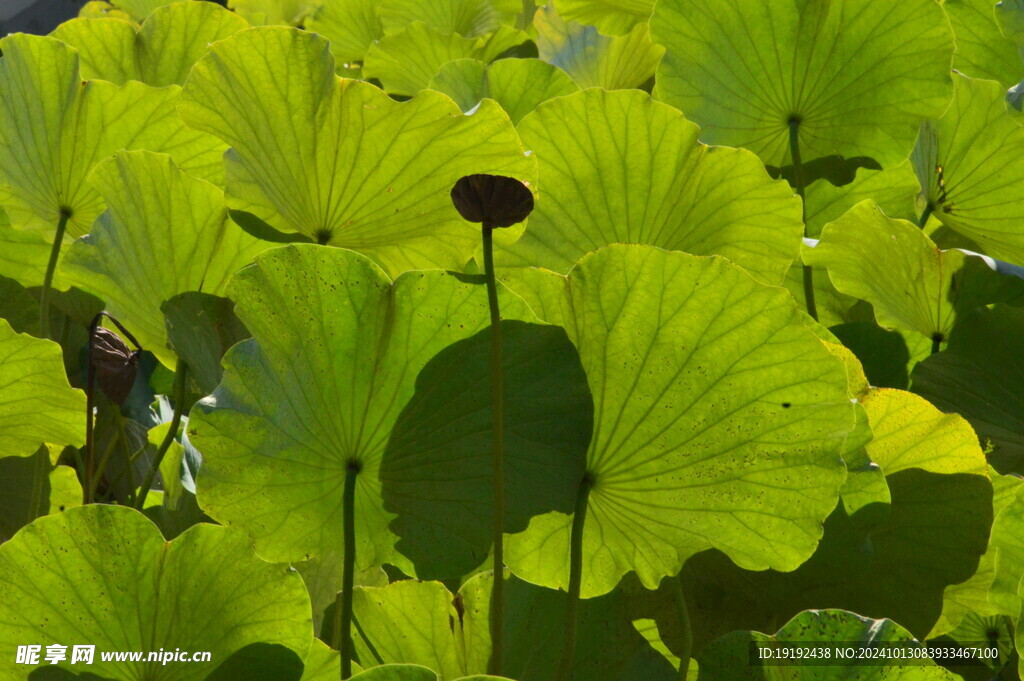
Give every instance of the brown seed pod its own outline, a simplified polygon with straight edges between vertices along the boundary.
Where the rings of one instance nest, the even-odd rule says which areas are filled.
[[[451,191],[452,201],[463,218],[471,222],[480,223],[489,228],[509,227],[526,219],[534,207],[533,195],[524,183],[512,177],[481,174],[475,174],[460,178]]]
[[[132,351],[117,334],[103,327],[97,327],[94,332],[91,349],[96,382],[105,395],[113,402],[119,405],[123,404],[133,385],[137,371],[139,351]]]

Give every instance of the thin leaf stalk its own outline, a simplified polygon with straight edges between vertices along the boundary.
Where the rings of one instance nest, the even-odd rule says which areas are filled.
[[[40,295],[40,315],[39,332],[41,338],[49,338],[50,334],[50,297],[53,279],[60,252],[64,238],[68,221],[71,214],[68,210],[62,208],[50,253]]]
[[[504,471],[503,402],[502,348],[501,321],[493,259],[492,228],[485,222],[482,227],[484,266],[490,313],[491,333],[491,402],[493,421],[492,439],[493,455],[493,486],[494,504],[493,527],[493,583],[490,606],[490,632],[492,644],[492,651],[488,666],[488,673],[495,676],[501,676],[503,663],[504,562],[503,554],[504,514]]]
[[[682,633],[682,646],[679,656],[680,660],[679,673],[679,681],[686,681],[688,673],[689,664],[692,652],[692,629],[682,583],[682,575],[680,574],[673,579],[673,595],[676,602]]]
[[[33,486],[31,500],[27,516],[27,523],[30,523],[43,514],[42,504],[43,502],[43,489],[51,469],[49,454],[49,449],[43,445],[44,452],[41,457],[37,451],[36,458],[37,460],[33,472]]]
[[[805,181],[799,145],[799,128],[800,120],[794,116],[789,122],[789,141],[795,188],[801,202],[801,218],[804,225],[804,236],[807,237],[806,218]],[[813,282],[813,269],[807,265],[802,265],[803,286],[807,311],[810,316],[816,321],[818,320]]]
[[[186,363],[179,358],[175,366],[174,403],[174,409],[170,427],[164,439],[160,444],[150,468],[147,473],[135,502],[135,507],[141,511],[144,507],[145,501],[154,481],[163,459],[174,440],[184,411],[187,367]]]
[[[350,461],[347,467],[343,495],[343,538],[344,548],[342,590],[337,594],[335,603],[333,641],[334,647],[340,651],[341,661],[341,680],[348,679],[352,674],[352,663],[353,649],[351,633],[352,623],[355,562],[356,553],[354,515],[355,486],[361,467],[357,461]]]
[[[570,678],[574,662],[577,635],[578,611],[582,578],[583,550],[583,533],[589,497],[593,484],[593,479],[589,473],[584,476],[579,487],[574,512],[570,538],[570,571],[564,629],[565,633],[563,653],[556,677],[556,681],[566,681]]]

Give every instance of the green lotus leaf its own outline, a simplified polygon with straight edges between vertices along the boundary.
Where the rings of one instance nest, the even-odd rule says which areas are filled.
[[[638,24],[625,35],[610,37],[600,34],[596,28],[565,20],[558,15],[552,4],[536,11],[533,24],[540,58],[566,71],[581,88],[598,87],[608,89],[622,89],[639,87],[652,77],[665,49],[652,43],[646,22]]]
[[[955,69],[966,76],[999,81],[1005,87],[1015,84],[1024,78],[1024,61],[1013,40],[1004,35],[996,19],[995,3],[991,0],[944,0],[943,6],[953,28],[957,48],[953,63]]]
[[[479,231],[460,218],[449,198],[449,190],[461,176],[478,172],[508,175],[535,182],[535,160],[527,158],[512,124],[496,104],[486,101],[473,116],[462,116],[451,99],[429,91],[401,104],[370,84],[336,78],[327,42],[316,35],[287,28],[253,28],[215,44],[193,69],[179,110],[188,124],[213,133],[233,145],[225,159],[228,176],[226,198],[230,208],[252,213],[279,230],[303,234],[322,242],[362,252],[380,263],[390,275],[411,269],[439,267],[460,268],[469,260],[479,240]],[[285,90],[273,83],[288,84]]]
[[[304,670],[300,681],[336,681],[341,678],[341,658],[339,652],[332,649],[319,639],[314,638],[308,654],[304,662]],[[363,669],[353,662],[352,667],[353,674],[359,674]]]
[[[1020,230],[1018,216],[1024,208],[1024,130],[1006,112],[1003,87],[996,83],[957,76],[955,97],[951,106],[940,120],[923,124],[912,159],[922,190],[922,196],[942,224],[975,241],[989,255],[1018,264],[1024,264],[1024,233]]]
[[[53,342],[15,333],[7,321],[0,318],[0,409],[0,420],[3,424],[0,434],[0,451],[5,456],[31,456],[42,443],[79,446],[84,445],[85,427],[85,395],[79,390],[71,388],[66,377],[60,346]]]
[[[11,456],[0,458],[0,544],[10,539],[16,531],[38,517],[52,513],[58,513],[82,503],[82,489],[75,470],[68,466],[51,464],[53,456],[47,445],[42,445],[31,457]]]
[[[5,215],[0,214],[0,275],[13,279],[25,286],[37,286],[43,283],[51,246],[44,235],[34,231],[25,231],[14,228],[4,219]],[[55,281],[60,279],[58,274]]]
[[[1024,574],[1024,535],[1021,531],[1024,527],[1024,496],[1022,496],[1022,480],[1015,476],[998,476],[993,479],[997,493],[997,502],[1003,502],[995,508],[996,514],[992,527],[990,542],[990,551],[994,549],[995,557],[995,574],[988,592],[988,601],[1000,613],[1016,617],[1020,613],[1021,600],[1018,594],[1018,586]]]
[[[254,555],[243,532],[201,523],[171,542],[165,542],[157,528],[136,510],[118,506],[89,504],[37,520],[0,547],[0,580],[6,596],[0,604],[0,645],[9,650],[29,640],[44,645],[89,642],[97,649],[90,672],[108,680],[139,680],[153,678],[153,662],[101,661],[99,651],[178,649],[210,651],[211,661],[160,667],[163,679],[202,681],[229,657],[254,644],[272,644],[304,659],[312,637],[308,600],[299,577],[283,567],[266,563]],[[24,678],[24,670],[8,666],[0,675],[6,681]],[[65,661],[59,666],[70,673],[79,669]]]
[[[915,197],[920,189],[909,160],[887,169],[877,170],[860,168],[852,182],[841,186],[836,186],[829,182],[815,182],[808,185],[805,191],[805,208],[806,236],[817,238],[826,224],[840,218],[855,205],[867,199],[874,200],[889,218],[917,221],[918,215],[915,208]]]
[[[629,32],[635,25],[647,21],[655,4],[653,0],[626,0],[622,2],[615,2],[607,0],[561,0],[558,4],[559,13],[567,20],[595,26],[604,35],[621,35]]]
[[[387,35],[372,45],[366,55],[363,70],[364,77],[378,79],[390,94],[411,96],[428,87],[432,78],[445,63],[458,59],[471,58],[489,62],[508,50],[528,40],[529,35],[506,26],[487,37],[467,38],[455,33],[443,33],[419,20],[394,34]]]
[[[492,654],[489,624],[492,572],[475,575],[464,584],[456,597],[438,582],[399,581],[382,588],[357,587],[353,595],[354,618],[360,624],[354,638],[356,652],[363,667],[404,662],[427,666],[444,679],[455,679],[464,674],[483,673]],[[678,674],[667,661],[649,646],[630,621],[630,600],[625,593],[617,592],[580,603],[578,646],[571,678],[604,681],[625,679],[676,680]],[[503,670],[509,677],[526,681],[547,681],[555,676],[561,652],[567,595],[563,592],[541,588],[512,577],[506,577]]]
[[[524,143],[537,154],[543,186],[528,228],[520,240],[500,252],[498,265],[539,266],[565,273],[586,253],[611,243],[641,243],[703,255],[721,254],[744,267],[763,282],[778,286],[799,251],[802,233],[800,202],[786,183],[769,179],[756,155],[744,150],[708,147],[697,142],[698,129],[677,110],[655,101],[643,92],[592,89],[544,103],[517,126]]]
[[[86,177],[97,162],[122,148],[169,152],[184,170],[218,183],[223,174],[220,157],[225,147],[210,135],[183,127],[175,109],[181,89],[174,87],[156,89],[134,81],[121,86],[102,81],[80,81],[77,52],[53,38],[14,34],[0,41],[4,56],[0,64],[0,194],[0,198],[14,227],[54,234],[62,211],[70,213],[67,229],[70,236],[84,235],[104,208],[102,197],[87,184]]]
[[[961,413],[987,445],[989,462],[1001,473],[1024,473],[1024,386],[1018,381],[1007,379],[1024,370],[1024,310],[998,305],[988,310],[980,310],[955,328],[944,351],[917,364],[912,373],[912,390],[926,398],[942,411]]]
[[[237,15],[209,2],[177,2],[157,9],[143,22],[138,32],[131,23],[115,19],[75,19],[60,25],[51,35],[79,50],[82,78],[96,78],[122,84],[130,80],[138,80],[153,86],[182,85],[194,63],[208,51],[209,44],[225,38],[249,26],[247,22]]]
[[[476,59],[458,59],[443,65],[430,82],[428,88],[445,92],[467,113],[478,105],[484,97],[493,99],[501,105],[515,125],[544,101],[576,92],[580,89],[564,71],[540,59],[500,59],[488,65]]]
[[[793,681],[841,681],[854,678],[866,681],[958,681],[961,677],[929,660],[909,666],[879,664],[864,666],[861,661],[832,659],[826,664],[821,660],[777,666],[769,664],[750,664],[749,655],[751,646],[769,646],[774,643],[815,641],[832,643],[839,647],[878,647],[888,644],[915,644],[914,635],[890,619],[873,619],[842,610],[808,610],[797,615],[773,635],[752,631],[737,631],[726,635],[711,643],[700,657],[700,678],[709,681],[766,681],[784,677]]]
[[[191,177],[177,168],[169,156],[145,151],[121,152],[97,165],[90,180],[109,206],[88,235],[70,245],[60,267],[64,280],[104,299],[108,310],[130,329],[144,347],[155,354],[167,367],[174,367],[177,356],[168,348],[162,303],[187,290],[221,294],[230,276],[271,244],[253,239],[228,219],[221,190],[207,182]]]
[[[756,283],[744,270],[720,258],[704,258],[642,246],[609,246],[583,258],[567,277],[539,270],[523,270],[510,284],[544,320],[564,326],[580,355],[595,401],[594,432],[586,459],[592,480],[582,541],[584,566],[581,594],[588,598],[609,592],[630,569],[651,589],[666,575],[677,574],[686,557],[715,546],[748,569],[794,569],[811,555],[821,535],[821,524],[835,506],[846,472],[839,455],[855,420],[843,365],[805,325],[788,292]],[[528,531],[507,538],[506,564],[520,577],[545,586],[566,587],[571,517],[555,513],[533,518]]]
[[[220,381],[222,373],[221,359],[229,347],[249,337],[248,331],[233,313],[233,303],[225,298],[199,292],[186,292],[169,298],[160,306],[166,321],[168,344],[177,355],[185,360],[197,385],[206,394],[212,393]]]
[[[980,559],[978,569],[971,578],[963,582],[945,587],[942,615],[930,634],[929,638],[949,632],[955,638],[956,629],[976,616],[1016,615],[1020,606],[1016,588],[1024,571],[1024,564],[1020,560],[1024,555],[1021,550],[1024,546],[1019,538],[1021,514],[1016,497],[1023,481],[1016,476],[1002,476],[990,468],[989,476],[993,486],[993,520],[987,552]],[[978,642],[987,638],[983,636],[976,638],[964,638],[959,640]]]
[[[826,225],[816,246],[804,250],[803,262],[827,268],[830,279],[839,291],[871,302],[879,325],[917,332],[937,342],[945,342],[953,328],[964,315],[984,305],[996,302],[1024,302],[1024,280],[995,272],[981,258],[956,250],[942,251],[915,225],[907,221],[888,218],[875,203],[869,200],[858,204],[839,219]]]
[[[468,38],[474,38],[491,34],[503,25],[512,25],[523,6],[521,0],[443,0],[439,2],[422,2],[418,0],[380,0],[378,11],[385,33],[395,33],[415,22],[422,21],[428,26],[444,34],[456,33]]]
[[[359,62],[363,60],[371,45],[384,36],[383,24],[376,11],[381,0],[325,0],[320,8],[306,20],[305,25],[308,30],[314,31],[329,39],[331,52],[339,62]]]
[[[658,71],[655,96],[678,108],[701,127],[703,142],[750,148],[768,164],[781,166],[790,161],[790,127],[795,122],[803,161],[831,155],[868,156],[885,168],[900,163],[911,149],[919,121],[940,116],[949,103],[953,36],[943,10],[934,0],[909,0],[895,5],[887,0],[838,0],[831,2],[777,2],[773,0],[728,0],[711,4],[677,0],[658,2],[650,22],[653,40],[667,49]]]
[[[228,6],[253,25],[285,25],[296,26],[301,24],[306,17],[314,13],[320,5],[323,0],[228,0]]]
[[[685,566],[684,579],[698,654],[709,639],[737,629],[773,630],[780,620],[809,608],[842,608],[875,617],[887,617],[900,622],[921,639],[929,635],[942,616],[947,588],[973,578],[986,551],[993,515],[993,486],[989,479],[984,456],[970,427],[959,416],[944,414],[920,398],[900,390],[875,389],[862,399],[875,438],[865,446],[866,453],[885,473],[892,503],[879,509],[878,503],[848,514],[844,506],[837,507],[825,524],[824,538],[813,556],[792,573],[745,571],[736,567],[721,552],[706,552],[692,558]]]
[[[262,555],[277,560],[296,560],[341,551],[342,484],[350,464],[360,466],[355,491],[356,570],[365,571],[388,562],[409,574],[420,571],[447,576],[464,574],[487,558],[492,534],[490,385],[486,377],[489,313],[485,288],[479,279],[437,271],[406,273],[392,283],[370,260],[349,251],[309,245],[293,245],[267,252],[235,276],[228,292],[238,315],[254,337],[228,350],[222,384],[193,410],[188,427],[189,439],[205,456],[197,491],[201,507],[218,521],[247,528]],[[520,299],[502,291],[503,332],[510,338],[506,363],[506,532],[521,531],[533,514],[571,508],[590,429],[589,396],[571,346],[560,329],[514,321],[535,319]],[[296,363],[295,347],[304,347],[302,362]],[[443,538],[447,551],[434,550]]]

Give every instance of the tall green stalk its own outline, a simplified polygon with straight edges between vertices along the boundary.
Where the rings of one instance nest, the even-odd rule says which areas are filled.
[[[504,513],[503,399],[502,350],[501,322],[493,260],[492,227],[485,221],[482,227],[484,266],[490,312],[491,332],[491,403],[493,419],[493,484],[494,504],[493,527],[493,582],[490,607],[490,632],[492,644],[492,652],[488,667],[488,674],[501,676],[503,657],[504,564],[503,555]]]
[[[49,308],[53,277],[70,215],[69,211],[62,209],[51,249],[40,297],[40,319],[39,330],[41,338],[50,338],[50,321]]]
[[[681,574],[673,579],[673,594],[676,601],[682,632],[682,648],[679,655],[680,660],[679,675],[680,681],[686,681],[692,650],[692,629],[682,584]]]
[[[354,509],[355,485],[361,466],[353,461],[347,465],[343,497],[343,538],[344,546],[342,590],[337,595],[335,604],[333,637],[334,647],[340,651],[341,659],[341,680],[348,679],[352,674],[352,640],[351,636],[355,559],[356,549],[355,542]]]
[[[799,119],[793,117],[789,122],[789,137],[791,158],[793,169],[794,183],[797,195],[800,196],[802,221],[804,225],[804,236],[807,237],[806,224],[805,181],[799,145]],[[807,310],[808,314],[816,321],[818,320],[813,282],[813,272],[810,266],[802,265],[803,285]]]
[[[183,360],[179,358],[175,367],[174,402],[174,410],[169,430],[160,445],[145,478],[135,503],[137,509],[142,510],[149,492],[165,455],[167,451],[175,439],[184,409],[187,365]]]
[[[570,536],[570,573],[565,621],[565,635],[562,658],[556,677],[557,681],[566,681],[570,678],[574,660],[577,635],[578,613],[582,576],[583,550],[583,533],[590,490],[593,484],[593,480],[588,472],[579,485]]]

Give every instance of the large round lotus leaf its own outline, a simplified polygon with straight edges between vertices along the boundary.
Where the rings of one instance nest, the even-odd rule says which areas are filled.
[[[543,184],[528,228],[522,238],[495,257],[500,265],[539,266],[566,273],[584,254],[611,243],[640,243],[702,255],[723,255],[769,284],[779,285],[793,260],[798,256],[803,231],[800,202],[787,183],[770,179],[756,155],[744,150],[708,147],[697,142],[698,128],[677,111],[636,90],[611,92],[592,89],[544,103],[517,126],[524,143],[536,153]]]
[[[972,431],[961,417],[943,413],[915,395],[897,390],[873,390],[862,401],[875,437],[865,447],[867,455],[883,469],[891,496],[890,505],[872,504],[850,515],[841,504],[826,521],[824,536],[812,558],[791,573],[742,571],[720,552],[706,552],[690,559],[683,572],[697,650],[712,637],[738,629],[773,630],[782,619],[809,608],[842,608],[875,617],[887,617],[902,623],[917,636],[925,637],[933,630],[943,613],[947,588],[972,578],[987,547],[993,512],[993,490],[983,454]]]
[[[655,3],[651,0],[562,0],[557,3],[560,14],[567,20],[594,26],[606,35],[618,35],[626,33],[637,24],[644,22],[649,18]]]
[[[967,419],[990,451],[988,455],[990,462],[1002,473],[1024,473],[1024,382],[1013,379],[1024,371],[1024,310],[999,305],[976,312],[954,330],[944,351],[930,357],[916,365],[912,374],[912,389],[944,411],[959,413]]]
[[[211,397],[198,404],[189,423],[189,439],[205,455],[197,491],[202,508],[219,521],[246,528],[263,556],[278,560],[295,560],[341,550],[343,484],[349,464],[360,466],[355,495],[356,567],[362,571],[389,561],[405,571],[450,577],[467,573],[487,558],[492,535],[490,383],[488,377],[489,311],[482,279],[437,271],[407,273],[392,282],[366,258],[347,250],[300,244],[264,253],[234,278],[228,292],[253,339],[234,346],[224,358],[224,380]],[[506,532],[522,531],[533,514],[571,509],[590,430],[592,408],[578,359],[561,329],[513,320],[534,318],[520,299],[502,291],[503,332],[509,339],[504,359],[506,381]]]
[[[380,0],[377,11],[382,22],[385,33],[394,33],[417,21],[421,21],[432,28],[446,34],[456,33],[468,38],[480,37],[495,32],[500,26],[513,24],[517,14],[523,10],[522,0],[441,0],[437,2],[423,2],[419,0]]]
[[[377,40],[383,37],[383,26],[376,10],[381,0],[325,0],[316,12],[306,20],[305,27],[328,38],[331,43],[331,52],[339,62],[359,62],[363,60],[369,47]]]
[[[60,346],[49,340],[43,340],[15,332],[6,320],[0,318],[0,420],[0,452],[4,456],[31,456],[44,442],[60,445],[82,446],[85,436],[85,397],[82,391],[70,387],[66,376]]]
[[[85,181],[95,163],[123,148],[170,152],[180,168],[217,183],[224,176],[220,158],[225,148],[215,137],[184,127],[175,108],[181,91],[178,87],[154,88],[132,81],[121,87],[105,81],[80,81],[77,51],[53,38],[16,34],[0,40],[3,58],[0,62],[0,199],[15,227],[54,233],[62,210],[70,213],[68,232],[72,237],[86,233],[105,206],[101,198]]]
[[[995,7],[996,3],[992,0],[944,0],[943,5],[953,29],[957,48],[952,66],[959,72],[969,77],[998,80],[1005,88],[1015,84],[1024,78],[1024,60],[1014,41],[1003,33],[996,18]]]
[[[211,2],[176,2],[154,11],[137,31],[131,23],[116,19],[75,19],[60,25],[51,35],[77,49],[80,55],[82,77],[102,79],[121,84],[129,80],[138,80],[154,86],[183,85],[192,65],[208,51],[209,44],[225,38],[247,27],[247,21]]]
[[[922,190],[923,199],[935,209],[933,214],[945,225],[976,242],[990,255],[1017,264],[1024,264],[1024,233],[1020,228],[1019,216],[1024,209],[1024,129],[1013,120],[1006,111],[1003,86],[991,81],[975,80],[957,76],[955,97],[949,109],[940,120],[923,124],[912,159]]]
[[[157,528],[138,511],[120,506],[88,505],[36,520],[0,547],[0,582],[5,596],[0,603],[0,643],[7,651],[25,643],[97,646],[89,672],[107,680],[130,681],[152,679],[157,668],[161,679],[202,681],[219,666],[223,675],[230,656],[242,657],[246,649],[256,644],[277,647],[304,660],[312,638],[308,599],[299,576],[284,566],[268,564],[254,555],[244,532],[205,524],[194,526],[172,542],[165,542]],[[211,661],[160,666],[150,662],[101,661],[100,651],[155,651],[166,650],[210,651]],[[0,670],[0,680],[24,680],[27,669],[7,665]],[[81,664],[70,665],[70,658],[59,666],[70,672],[81,671]]]
[[[803,261],[811,265],[826,267],[832,283],[843,293],[866,300],[873,305],[877,321],[882,326],[917,332],[936,341],[944,341],[965,314],[990,303],[1011,301],[1024,303],[1024,280],[1014,276],[1004,276],[991,269],[982,258],[968,255],[960,250],[941,250],[915,225],[907,221],[888,218],[873,201],[864,201],[824,228],[816,247],[804,249]]]
[[[564,326],[579,352],[595,402],[594,430],[586,461],[592,480],[583,539],[583,596],[594,597],[612,590],[624,574],[633,569],[647,587],[654,587],[666,575],[676,574],[691,554],[716,546],[747,568],[793,570],[812,554],[821,536],[821,524],[835,506],[846,472],[839,454],[855,421],[844,366],[803,323],[802,315],[785,289],[760,285],[743,270],[721,258],[705,258],[643,246],[609,246],[583,258],[567,277],[540,270],[523,270],[511,285],[544,320]],[[570,516],[554,513],[534,518],[527,531],[507,539],[506,564],[521,578],[547,586],[564,588],[568,582]]]
[[[864,665],[861,659],[835,659],[835,648],[897,647],[906,654],[921,646],[907,630],[889,619],[876,620],[841,610],[808,610],[797,615],[773,635],[752,631],[735,631],[712,642],[700,656],[700,679],[710,681],[774,681],[785,678],[789,681],[846,681],[850,679],[861,681],[957,681],[961,677],[927,659],[912,665],[880,664]],[[750,663],[751,646],[760,646],[768,648],[781,644],[811,641],[834,646],[832,659],[827,663],[821,659],[808,660],[805,664],[793,663],[781,665]]]
[[[215,44],[192,70],[180,109],[187,123],[220,136],[234,147],[225,157],[228,176],[226,198],[231,208],[253,213],[274,227],[368,254],[392,274],[406,270],[443,266],[462,268],[479,240],[478,231],[460,218],[449,198],[449,190],[461,176],[474,173],[508,174],[531,182],[535,176],[535,160],[527,158],[512,124],[495,103],[485,103],[473,116],[463,116],[452,101],[439,93],[427,92],[400,104],[369,83],[337,79],[327,41],[314,34],[286,28],[253,28]]]
[[[193,178],[178,169],[169,155],[138,151],[122,152],[96,166],[90,180],[106,203],[107,209],[88,234],[68,247],[61,266],[62,279],[104,299],[108,310],[130,329],[145,349],[154,353],[166,366],[174,367],[176,356],[167,346],[167,333],[161,304],[186,290],[221,294],[232,274],[272,244],[254,239],[228,219],[222,191],[212,184]]]
[[[566,71],[581,88],[598,87],[608,89],[636,88],[644,84],[653,76],[664,51],[661,46],[652,43],[646,23],[638,24],[625,35],[610,37],[601,34],[592,26],[585,26],[573,21],[562,20],[550,3],[536,12],[533,23],[540,58]]]
[[[949,103],[953,37],[944,12],[935,0],[831,0],[724,0],[710,4],[688,0],[664,0],[657,4],[650,23],[653,40],[667,48],[657,74],[656,96],[681,109],[701,127],[704,142],[753,149],[767,164],[780,166],[790,162],[790,121],[798,122],[800,151],[804,162],[835,154],[847,157],[867,156],[885,168],[901,162],[910,151],[920,120],[939,117]]]
[[[491,571],[469,578],[456,597],[438,582],[399,581],[383,588],[357,588],[354,593],[354,618],[360,624],[354,638],[356,652],[362,667],[403,662],[423,665],[437,672],[442,679],[454,679],[464,674],[484,673],[492,653],[490,630]],[[617,592],[580,603],[578,642],[571,678],[577,681],[619,681],[623,679],[644,679],[648,681],[670,681],[678,676],[666,660],[652,649],[631,624],[631,604],[627,595]],[[520,681],[549,681],[556,673],[562,650],[567,594],[535,586],[513,577],[507,577],[505,589],[503,673]]]
[[[472,58],[488,62],[507,50],[528,40],[529,35],[506,26],[486,37],[466,38],[456,33],[442,32],[422,22],[418,21],[393,34],[387,35],[372,45],[367,52],[364,64],[364,76],[379,79],[385,90],[392,94],[410,96],[427,87],[431,79],[444,64],[455,59]]]
[[[496,61],[489,65],[474,59],[458,59],[443,65],[430,82],[429,87],[449,95],[466,112],[473,110],[485,96],[498,102],[516,125],[540,104],[549,99],[578,92],[579,88],[564,71],[540,59],[527,59],[511,58]]]

